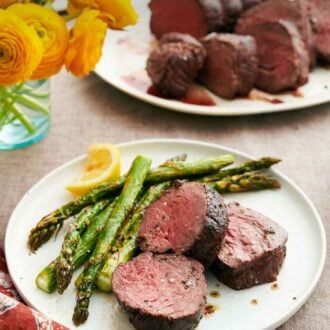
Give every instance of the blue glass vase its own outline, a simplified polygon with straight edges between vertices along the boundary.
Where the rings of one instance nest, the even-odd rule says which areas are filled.
[[[47,78],[46,80],[27,81],[11,87],[0,86],[0,150],[6,150],[22,148],[37,142],[47,135],[50,127],[50,83]]]

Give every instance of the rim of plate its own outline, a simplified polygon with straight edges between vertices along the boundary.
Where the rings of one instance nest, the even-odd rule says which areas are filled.
[[[140,91],[114,78],[106,76],[101,73],[100,66],[97,66],[94,72],[101,79],[122,92],[138,99],[139,100],[167,110],[190,114],[208,116],[223,116],[227,117],[232,116],[241,116],[264,115],[281,112],[300,110],[304,108],[312,108],[312,107],[330,102],[330,93],[328,97],[322,97],[318,96],[302,101],[298,101],[289,105],[284,102],[284,103],[274,105],[270,108],[266,107],[258,109],[248,110],[242,110],[238,111],[228,110],[225,106],[219,110],[219,106],[206,106],[187,104],[179,101],[163,99]]]
[[[321,236],[321,252],[319,265],[313,279],[303,294],[291,308],[289,313],[285,314],[283,317],[279,317],[270,324],[267,329],[272,329],[281,325],[293,316],[304,304],[312,294],[322,274],[326,258],[326,235],[322,220],[316,208],[304,191],[300,188],[289,178],[276,169],[271,169],[275,174],[290,185],[300,194],[304,201],[310,208],[316,220]],[[187,139],[176,139],[156,138],[154,139],[145,139],[128,142],[118,143],[117,146],[121,148],[144,144],[166,143],[179,144],[188,144],[203,147],[208,147],[217,149],[221,149],[226,152],[230,152],[251,160],[255,158],[250,155],[236,149],[213,143]],[[12,213],[8,222],[5,234],[4,250],[6,258],[9,253],[9,241],[8,234],[11,230],[13,223],[12,219],[14,219],[18,210],[24,202],[28,195],[34,191],[40,185],[51,177],[55,175],[64,168],[86,157],[86,153],[77,157],[57,167],[42,178],[27,191],[20,200]],[[37,307],[29,303],[29,299],[22,293],[15,279],[12,275],[12,269],[10,261],[8,259],[7,262],[8,270],[15,287],[25,302],[34,309],[39,310]]]

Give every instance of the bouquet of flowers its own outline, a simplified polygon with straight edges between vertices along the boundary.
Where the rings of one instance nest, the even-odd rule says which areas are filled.
[[[30,133],[33,133],[33,126],[20,108],[14,105],[18,102],[32,110],[39,111],[46,111],[45,107],[29,98],[26,94],[31,88],[25,86],[25,81],[45,79],[57,73],[64,65],[69,72],[78,77],[86,75],[94,69],[102,54],[102,46],[108,29],[122,29],[129,25],[134,25],[137,21],[138,16],[132,5],[130,0],[68,0],[66,12],[62,16],[52,9],[53,0],[2,0],[0,6],[0,132],[4,125],[18,119]],[[70,32],[67,26],[67,21],[73,21],[73,26]]]
[[[28,1],[24,0],[24,3],[15,3],[4,9],[0,9],[0,85],[13,85],[28,79],[43,79],[57,73],[63,65],[71,72],[78,77],[88,74],[94,68],[101,56],[103,44],[107,29],[121,29],[137,22],[137,14],[131,4],[131,0],[69,0],[67,10],[68,16],[62,17],[50,7],[52,0],[42,0]],[[72,30],[69,33],[65,19],[76,19]],[[5,0],[7,4],[11,0]]]

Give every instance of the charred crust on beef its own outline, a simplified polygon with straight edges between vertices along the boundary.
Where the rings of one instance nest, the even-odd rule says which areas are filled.
[[[217,279],[232,288],[237,290],[251,287],[256,285],[275,281],[285,259],[286,251],[287,233],[281,226],[263,215],[253,210],[241,206],[237,203],[231,203],[227,206],[229,219],[229,223],[227,231],[222,241],[220,250],[217,258],[210,268],[217,278]]]
[[[200,261],[206,266],[210,265],[215,258],[216,253],[213,252],[219,250],[220,245],[214,245],[214,241],[218,238],[220,242],[225,232],[223,229],[221,235],[219,235],[219,228],[226,228],[228,224],[227,211],[222,196],[218,192],[213,189],[209,187],[205,186],[207,199],[207,212],[205,216],[206,217],[205,226],[198,239],[190,250],[188,254]]]
[[[205,278],[203,273],[204,269],[200,263],[184,256],[179,256],[167,254],[161,255],[154,255],[148,252],[142,254],[125,264],[119,265],[114,273],[112,283],[113,290],[120,304],[128,313],[130,321],[136,329],[165,330],[190,330],[196,328],[201,318],[206,302],[207,287]]]
[[[291,21],[280,20],[277,22],[267,22],[251,24],[246,27],[244,34],[250,35],[254,37],[257,44],[259,63],[259,67],[257,76],[256,85],[261,90],[274,93],[296,88],[304,84],[308,81],[309,65],[308,58],[308,54],[297,28]]]
[[[142,223],[139,231],[138,240],[139,247],[144,251],[150,251],[156,253],[165,253],[169,251],[179,254],[183,253],[197,259],[206,267],[211,264],[215,257],[220,246],[223,234],[228,224],[227,213],[222,196],[212,189],[203,184],[195,182],[183,183],[180,187],[171,189],[166,192],[146,209]]]
[[[147,61],[147,72],[153,83],[165,96],[176,97],[181,97],[185,95],[188,89],[193,82],[199,71],[202,67],[205,59],[206,53],[202,45],[195,39],[191,36],[183,34],[171,33],[162,37],[158,48],[151,52]]]
[[[257,68],[258,62],[256,44],[253,38],[249,36],[242,36],[230,34],[219,34],[213,33],[204,38],[202,42],[206,50],[207,54],[205,65],[201,71],[198,79],[209,88],[214,93],[226,99],[231,99],[238,95],[243,96],[247,95],[252,89],[256,80]]]

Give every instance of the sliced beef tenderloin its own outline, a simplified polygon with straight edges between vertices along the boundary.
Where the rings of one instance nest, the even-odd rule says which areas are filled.
[[[153,84],[161,91],[163,95],[170,97],[177,98],[184,96],[196,77],[199,70],[203,67],[206,55],[204,47],[193,37],[185,34],[170,33],[164,35],[160,40],[159,47],[152,51],[148,58],[146,67],[148,75],[151,79]]]
[[[204,268],[199,262],[181,255],[177,256],[173,254],[154,255],[148,252],[141,254],[127,263],[119,265],[115,270],[112,281],[112,288],[120,304],[128,313],[130,321],[136,329],[147,330],[188,330],[195,329],[202,317],[202,313],[206,304],[206,299],[207,287],[204,275]]]
[[[213,92],[218,95],[227,99],[231,99],[238,95],[243,96],[248,94],[254,86],[256,78],[258,64],[256,44],[253,38],[249,36],[242,36],[231,34],[219,34],[213,33],[204,38],[202,42],[206,50],[207,55],[205,64],[199,75],[199,80]]]
[[[249,25],[244,33],[252,36],[256,39],[259,63],[256,83],[256,87],[266,92],[275,93],[296,88],[304,84],[308,81],[309,66],[307,49],[305,48],[298,30],[292,22],[281,20],[277,22],[260,23],[253,25]]]
[[[158,38],[167,33],[172,32],[186,33],[195,37],[200,38],[204,36],[209,32],[214,31],[224,24],[224,14],[221,0],[151,0],[149,5],[151,12],[150,28],[152,33]]]
[[[203,184],[195,182],[184,183],[166,192],[156,201],[146,209],[143,220],[138,233],[138,243],[140,248],[144,251],[150,251],[156,253],[174,252],[176,254],[186,254],[198,260],[206,267],[210,265],[215,258],[219,249],[221,240],[228,223],[225,204],[221,195],[213,189]]]
[[[197,0],[151,0],[149,5],[151,12],[150,28],[152,33],[158,38],[160,38],[164,34],[171,32],[187,33],[197,38],[200,38],[206,35],[208,31],[208,24],[202,8]]]
[[[330,63],[330,0],[310,0],[310,19],[312,27],[312,36],[313,46],[315,50],[316,55],[321,62]]]
[[[260,284],[275,281],[284,261],[286,253],[286,244],[288,236],[285,230],[278,224],[261,214],[253,210],[244,207],[235,202],[231,202],[227,207],[229,219],[229,225],[226,233],[222,241],[220,250],[217,258],[212,265],[211,270],[220,281],[232,288],[237,290],[251,287]]]
[[[289,21],[296,25],[302,37],[305,46],[308,52],[308,60],[310,64],[314,63],[314,54],[312,46],[311,31],[311,27],[308,15],[308,11],[307,0],[266,0],[257,5],[255,5],[243,13],[237,23],[234,31],[239,34],[247,34],[246,30],[249,30],[251,26],[255,26],[261,23],[266,23],[277,22],[281,20]]]

